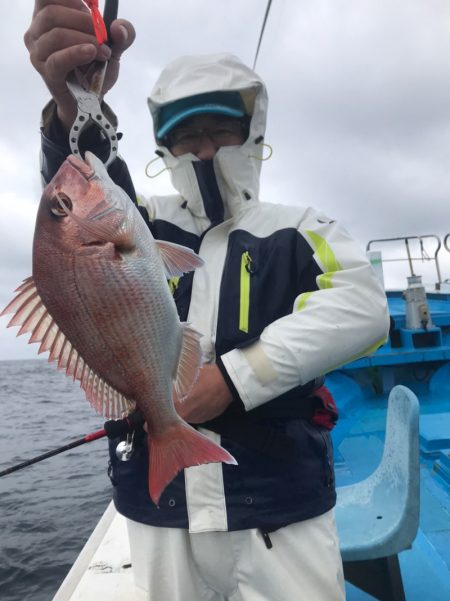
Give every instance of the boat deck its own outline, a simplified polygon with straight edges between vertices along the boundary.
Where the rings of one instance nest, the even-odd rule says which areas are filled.
[[[97,601],[104,598],[107,590],[108,601],[145,601],[145,594],[134,586],[125,518],[118,514],[111,502],[53,599],[53,601]]]

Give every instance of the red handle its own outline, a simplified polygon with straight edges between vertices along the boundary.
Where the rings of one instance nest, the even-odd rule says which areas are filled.
[[[106,436],[106,429],[102,429],[95,432],[93,432],[89,434],[84,437],[85,442],[90,442]]]

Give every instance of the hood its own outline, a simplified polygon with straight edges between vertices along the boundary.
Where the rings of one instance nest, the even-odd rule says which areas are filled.
[[[154,133],[158,128],[158,115],[161,107],[181,98],[210,92],[225,91],[237,91],[241,94],[247,114],[251,117],[249,136],[242,146],[230,146],[219,149],[211,163],[224,208],[224,219],[230,217],[244,204],[257,200],[259,192],[259,181],[267,112],[267,96],[264,83],[255,72],[245,65],[236,57],[230,54],[219,54],[182,57],[172,62],[163,70],[152,91],[148,101],[154,124]],[[204,163],[191,154],[174,157],[166,147],[159,145],[157,140],[158,148],[157,153],[161,156],[170,172],[173,185],[186,201],[191,211],[197,216],[205,217],[204,194],[205,184],[198,181],[198,174],[203,169],[194,168],[194,163]]]

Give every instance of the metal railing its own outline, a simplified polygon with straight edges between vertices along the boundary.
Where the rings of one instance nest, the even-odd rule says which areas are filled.
[[[403,262],[408,261],[411,274],[411,276],[415,276],[413,261],[434,261],[438,280],[436,284],[436,289],[439,290],[442,283],[441,273],[438,256],[440,250],[442,246],[440,238],[436,235],[430,234],[431,235],[397,237],[393,238],[378,239],[369,241],[366,247],[366,251],[373,250],[371,245],[382,243],[401,241],[405,243],[407,258],[394,258],[388,259],[382,258],[383,262]],[[425,249],[424,240],[432,238],[436,243],[436,248],[433,256],[430,256]],[[415,240],[419,241],[420,257],[411,256],[410,241]],[[447,251],[450,252],[450,234],[446,234],[444,241],[444,246]]]
[[[449,244],[450,237],[450,233],[446,235],[444,239],[444,246],[447,251],[450,252],[450,242]]]

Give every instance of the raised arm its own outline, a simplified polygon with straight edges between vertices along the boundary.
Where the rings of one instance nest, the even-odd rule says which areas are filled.
[[[73,69],[86,67],[94,60],[109,61],[102,91],[102,97],[114,86],[119,74],[119,62],[122,54],[135,40],[135,31],[133,26],[128,20],[118,19],[112,22],[110,29],[111,47],[104,44],[99,46],[95,36],[90,12],[82,0],[35,0],[33,17],[29,28],[23,36],[32,64],[39,73],[51,93],[52,100],[44,109],[41,129],[42,135],[41,172],[44,185],[49,182],[70,152],[68,134],[76,114],[76,104],[66,85],[67,76]],[[132,199],[137,199],[126,164],[118,157],[109,167],[109,172],[114,181],[124,189]],[[92,127],[83,138],[80,148],[82,152],[89,149],[103,160],[109,151],[109,144],[102,139],[96,127]],[[108,107],[104,105],[103,110],[107,113],[110,121],[115,123],[116,117]]]
[[[56,104],[57,117],[67,134],[77,113],[75,103],[65,83],[69,72],[76,68],[90,64],[94,60],[109,60],[102,93],[106,94],[113,86],[118,78],[120,56],[133,43],[135,36],[133,25],[128,21],[121,19],[112,22],[110,32],[112,43],[111,48],[104,44],[99,46],[96,39],[89,10],[81,0],[36,0],[31,25],[24,35],[25,44],[30,54],[30,60],[46,84]]]

